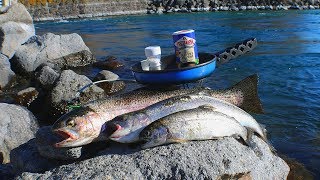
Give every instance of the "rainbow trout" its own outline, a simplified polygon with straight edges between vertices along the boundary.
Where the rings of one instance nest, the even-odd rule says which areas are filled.
[[[166,144],[173,143],[177,143],[194,140],[204,140],[217,139],[231,136],[237,138],[241,138],[246,142],[248,136],[246,128],[242,126],[239,122],[232,117],[216,111],[214,107],[210,106],[200,106],[200,107],[193,109],[183,111],[172,114],[160,119],[152,123],[140,132],[139,140],[143,142],[142,148],[144,149]]]
[[[265,135],[262,129],[255,119],[249,114],[243,110],[236,106],[225,101],[212,97],[201,92],[187,95],[178,96],[167,99],[154,104],[138,111],[133,112],[121,115],[106,123],[106,132],[110,132],[112,133],[110,137],[111,140],[123,143],[133,143],[139,141],[139,133],[146,127],[153,122],[164,117],[174,113],[187,110],[196,108],[200,106],[210,106],[216,111],[227,115],[232,117],[241,124],[241,125],[251,129],[258,134],[264,139],[266,139]]]
[[[63,140],[55,144],[56,147],[74,147],[88,144],[94,141],[107,140],[110,134],[106,133],[102,133],[105,123],[120,115],[139,110],[163,100],[176,96],[198,92],[202,92],[208,95],[230,103],[239,107],[248,112],[257,113],[261,113],[263,112],[260,100],[257,93],[257,85],[258,79],[257,75],[251,75],[230,88],[223,90],[211,90],[202,88],[190,89],[185,89],[169,91],[139,90],[134,91],[124,94],[108,97],[102,100],[97,100],[72,111],[60,117],[53,125],[52,130],[63,138]]]

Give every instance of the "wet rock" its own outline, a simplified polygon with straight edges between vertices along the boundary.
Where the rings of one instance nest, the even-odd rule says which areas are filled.
[[[268,179],[286,179],[289,171],[288,165],[280,158],[272,153],[267,144],[254,135],[253,140],[254,148],[243,145],[233,138],[226,138],[218,140],[202,141],[194,141],[181,144],[173,144],[140,151],[139,147],[132,147],[124,145],[113,146],[105,151],[101,152],[99,156],[83,161],[62,166],[52,169],[43,173],[32,173],[26,172],[21,174],[17,179],[62,179],[88,179],[92,178],[101,179],[193,179],[222,179],[229,178]]]
[[[66,70],[62,71],[61,75],[57,83],[53,89],[51,93],[51,106],[53,111],[53,115],[57,115],[59,116],[64,113],[68,111],[67,104],[75,99],[76,99],[76,95],[79,90],[92,82],[90,79],[83,75],[79,75],[74,72],[71,70]],[[95,85],[93,85],[85,90],[84,92],[80,94],[79,103],[83,104],[84,103],[101,98],[105,96],[104,90]]]
[[[19,91],[15,97],[15,100],[17,104],[28,107],[34,100],[38,97],[39,93],[34,87],[29,87],[29,88]]]
[[[0,103],[0,151],[3,155],[4,163],[10,162],[10,151],[24,143],[33,138],[38,128],[36,120],[32,113],[23,107],[15,105],[3,103]]]
[[[54,147],[54,144],[60,141],[62,139],[51,131],[51,126],[46,126],[39,129],[36,135],[36,144],[39,154],[44,157],[49,159],[64,160],[72,160],[77,159],[81,157],[81,153],[82,147],[68,148],[58,148]]]
[[[124,66],[123,63],[122,63],[118,61],[117,60],[114,56],[109,56],[103,61],[99,61],[93,64],[96,67],[107,70],[114,70],[120,68]]]
[[[44,66],[37,72],[36,72],[35,76],[37,81],[40,85],[43,88],[48,90],[52,88],[53,87],[55,83],[58,79],[60,75],[60,74],[53,69],[49,66]]]
[[[35,35],[35,31],[32,19],[30,15],[26,9],[22,4],[18,3],[19,4],[13,4],[10,8],[6,9],[6,13],[0,14],[0,53],[4,54],[10,59],[12,58],[15,52],[20,45],[24,43],[31,37]]]
[[[69,66],[67,65],[76,66],[83,66],[89,64],[93,61],[90,50],[85,44],[82,39],[79,35],[75,33],[71,34],[57,35],[50,33],[48,33],[42,36],[35,36],[30,39],[24,44],[18,48],[14,56],[11,60],[11,64],[13,69],[16,73],[23,74],[27,74],[33,71],[43,63],[50,62],[58,66],[62,65]]]
[[[10,63],[8,58],[4,55],[0,53],[0,89],[6,86],[14,76],[15,74],[10,68]]]
[[[94,79],[94,81],[105,80],[110,80],[110,82],[104,82],[97,84],[98,86],[104,90],[107,95],[109,95],[115,93],[124,89],[125,87],[125,83],[122,81],[113,81],[119,79],[119,76],[111,71],[103,70],[99,72]]]

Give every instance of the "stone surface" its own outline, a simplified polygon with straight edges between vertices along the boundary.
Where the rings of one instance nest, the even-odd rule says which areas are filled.
[[[78,34],[74,33],[73,34],[57,35],[50,33],[48,33],[42,36],[35,36],[30,39],[26,43],[19,47],[11,61],[12,66],[14,71],[23,74],[28,73],[33,71],[39,66],[44,63],[49,62],[59,65],[64,65],[68,66],[67,62],[73,66],[83,66],[89,64],[93,61],[95,61],[88,57],[88,53],[92,54],[89,49],[85,44],[82,39]],[[77,58],[72,58],[70,54],[77,56]],[[82,56],[86,59],[79,60]],[[80,53],[85,51],[85,54]],[[75,59],[75,62],[71,61]]]
[[[53,89],[51,95],[51,105],[53,108],[53,114],[55,115],[59,115],[63,114],[68,111],[67,104],[76,98],[76,95],[79,90],[92,82],[90,79],[83,75],[79,75],[74,72],[71,70],[64,70],[61,74],[61,75],[56,85]],[[105,96],[104,90],[95,85],[93,85],[85,90],[84,92],[80,94],[80,103],[84,103],[89,101],[94,100],[101,98]]]
[[[0,151],[3,155],[4,163],[10,162],[10,151],[24,143],[33,138],[38,128],[36,120],[32,113],[26,109],[20,106],[9,104],[4,103],[0,103]]]
[[[9,59],[4,55],[0,53],[0,89],[6,86],[13,77],[14,77],[15,73],[11,70],[10,65]]]
[[[96,60],[92,53],[91,52],[87,50],[83,50],[83,51],[78,52],[53,60],[52,62],[56,64],[59,68],[64,69],[66,69],[72,67],[82,66],[90,64],[96,62]]]
[[[60,75],[60,74],[53,69],[49,66],[43,66],[40,70],[35,73],[35,76],[37,81],[40,85],[42,88],[50,90],[48,89],[51,89],[53,87],[55,83],[58,79]]]
[[[36,135],[36,144],[38,151],[40,155],[46,158],[60,160],[72,160],[77,159],[81,157],[81,153],[82,147],[68,148],[56,148],[55,149],[54,144],[60,141],[61,139],[60,137],[54,134],[51,130],[51,126],[44,126],[46,127],[41,127],[38,131]]]
[[[107,70],[115,70],[124,66],[123,63],[120,62],[116,60],[108,60],[108,59],[104,61],[99,61],[93,64],[96,67]]]
[[[280,158],[274,155],[269,149],[268,145],[255,136],[253,138],[252,147],[248,147],[240,143],[233,138],[226,138],[218,140],[202,141],[196,141],[179,144],[173,144],[157,147],[151,149],[141,150],[137,147],[133,147],[122,145],[114,146],[100,153],[100,156],[74,163],[58,167],[42,173],[32,173],[26,172],[21,174],[17,179],[90,179],[187,179],[229,179],[233,178],[238,179],[242,178],[251,179],[286,179],[289,171],[288,165]]]
[[[4,54],[10,59],[12,58],[15,52],[21,44],[25,43],[29,38],[35,35],[35,29],[33,23],[33,21],[30,15],[26,9],[22,4],[18,3],[19,4],[13,4],[5,13],[1,14],[0,15],[0,53]]]
[[[105,80],[110,80],[110,82],[106,82],[98,83],[97,86],[98,86],[104,90],[107,95],[109,95],[113,94],[122,90],[126,87],[125,83],[122,81],[112,81],[119,79],[119,76],[111,71],[103,70],[99,72],[94,79],[94,81]]]
[[[28,88],[27,88],[18,92],[15,97],[15,102],[20,105],[28,107],[34,100],[38,97],[39,93],[34,87],[30,87]]]

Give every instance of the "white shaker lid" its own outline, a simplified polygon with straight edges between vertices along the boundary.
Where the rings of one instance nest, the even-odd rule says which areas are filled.
[[[161,50],[160,46],[149,46],[145,48],[145,53],[146,57],[157,56],[161,55]]]

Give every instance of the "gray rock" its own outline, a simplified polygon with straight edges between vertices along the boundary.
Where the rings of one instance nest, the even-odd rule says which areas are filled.
[[[110,95],[120,91],[124,89],[125,87],[125,83],[122,81],[113,81],[119,79],[119,76],[111,71],[103,70],[99,72],[94,79],[94,81],[105,80],[110,80],[110,82],[104,82],[97,84],[98,86],[104,90],[107,95]]]
[[[239,9],[241,11],[246,10],[248,8],[245,6],[240,6]]]
[[[2,14],[0,14],[0,24],[2,24],[9,21],[17,22],[22,23],[29,25],[33,24],[33,21],[31,16],[25,7],[25,6],[19,3],[15,4],[14,4],[8,9],[7,9],[6,13]]]
[[[82,51],[70,54],[66,56],[60,57],[62,58],[55,59],[50,62],[54,63],[57,66],[62,69],[66,69],[72,67],[82,66],[94,63],[96,60],[92,53],[91,52],[87,50],[84,50]]]
[[[76,33],[63,35],[55,35],[51,33],[48,33],[42,36],[35,36],[31,38],[28,42],[19,47],[11,61],[12,66],[14,71],[18,72],[22,74],[34,71],[37,67],[44,63],[49,62],[59,65],[66,65],[70,64],[70,66],[81,66],[86,65],[92,62],[92,57],[91,53],[89,49],[85,44],[80,36]],[[67,56],[71,54],[75,54],[76,58],[72,58],[72,56]]]
[[[18,3],[19,4],[14,4],[8,9],[7,9],[6,13],[0,14],[0,53],[4,54],[10,59],[12,58],[15,52],[19,47],[20,45],[24,43],[31,37],[35,35],[35,30],[32,19],[30,15],[26,9],[22,4]]]
[[[61,74],[61,75],[56,85],[53,89],[51,95],[51,105],[53,108],[53,114],[56,115],[63,114],[68,111],[67,104],[76,98],[76,95],[79,90],[92,82],[90,79],[83,75],[79,75],[74,72],[71,70],[64,70]],[[104,90],[95,85],[93,85],[85,90],[80,96],[79,101],[80,99],[80,103],[85,103],[89,101],[98,99],[106,96],[105,95]]]
[[[51,130],[51,126],[46,126],[39,129],[36,135],[36,144],[38,151],[40,155],[46,158],[60,160],[72,160],[77,159],[81,157],[81,153],[82,147],[68,148],[57,148],[53,146],[53,145],[61,140],[61,138],[54,134]]]
[[[11,164],[13,168],[14,174],[18,174],[22,172],[41,172],[45,170],[48,170],[52,168],[57,167],[63,163],[57,160],[50,159],[40,156],[36,144],[36,139],[32,139],[11,151]]]
[[[4,163],[10,162],[10,151],[24,143],[33,138],[38,128],[36,120],[32,113],[26,109],[20,106],[9,104],[4,103],[0,103],[0,151],[3,155]]]
[[[9,21],[0,25],[0,53],[5,54],[10,60],[20,45],[24,43],[31,37],[35,35],[33,24],[31,25],[27,25],[22,23]]]
[[[219,11],[229,11],[229,7],[225,6],[220,6],[219,9]]]
[[[10,63],[8,58],[4,55],[0,53],[0,89],[6,86],[14,76],[15,74],[10,68]]]
[[[55,83],[58,79],[60,75],[60,74],[53,69],[49,66],[44,66],[34,75],[36,75],[36,79],[38,83],[39,83],[42,88],[47,89],[51,89],[54,85]]]
[[[309,9],[314,10],[316,8],[312,5],[309,5]]]
[[[252,144],[256,148],[251,148],[243,145],[233,138],[226,138],[218,140],[202,141],[194,141],[181,144],[172,144],[145,150],[141,150],[137,148],[131,148],[124,145],[114,146],[106,150],[96,157],[83,161],[61,166],[42,173],[35,173],[24,172],[16,179],[113,179],[230,179],[234,178],[265,179],[286,179],[289,171],[288,165],[280,158],[272,153],[267,144],[254,135]]]
[[[110,80],[110,81],[119,79],[119,76],[116,74],[110,71],[106,70],[104,70],[100,71],[97,75],[96,74],[95,81],[102,80]]]

